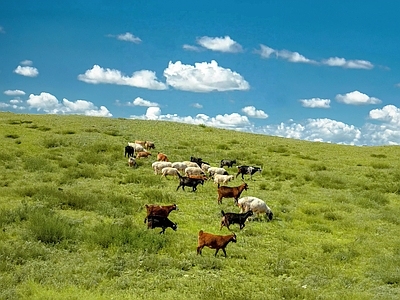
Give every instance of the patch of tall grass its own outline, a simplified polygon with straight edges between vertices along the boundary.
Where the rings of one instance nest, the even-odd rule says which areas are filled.
[[[62,242],[73,241],[76,239],[76,232],[77,234],[76,226],[73,221],[59,215],[49,209],[43,208],[38,207],[30,212],[28,216],[28,223],[27,225],[28,229],[32,234],[35,239],[43,243],[48,244],[58,244]]]

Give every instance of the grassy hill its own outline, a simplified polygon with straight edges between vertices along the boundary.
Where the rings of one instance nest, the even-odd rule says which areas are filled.
[[[169,122],[49,115],[22,115],[2,112],[0,118],[0,299],[297,299],[400,299],[400,166],[398,146],[359,147],[310,142]],[[167,154],[171,161],[189,160],[190,156],[200,157],[217,167],[221,159],[237,159],[238,164],[262,166],[263,171],[254,175],[252,181],[246,178],[249,188],[241,196],[255,196],[265,200],[274,213],[274,220],[270,222],[263,218],[250,222],[240,232],[237,225],[230,227],[236,232],[238,242],[227,246],[227,259],[220,254],[214,258],[214,250],[204,248],[202,256],[196,255],[197,237],[199,229],[216,234],[229,234],[226,228],[220,229],[220,210],[238,212],[231,198],[218,205],[215,183],[207,182],[194,193],[177,189],[178,179],[156,176],[151,168],[158,151]],[[166,204],[176,203],[180,210],[171,212],[170,219],[178,224],[178,231],[167,229],[164,235],[158,234],[160,229],[148,230],[143,222],[145,215],[144,205],[149,203]],[[136,169],[129,168],[124,153],[124,146],[135,139],[155,141],[156,149],[150,158],[140,160]],[[233,186],[242,183],[238,177],[229,185]],[[236,167],[227,170],[231,175],[236,173]]]

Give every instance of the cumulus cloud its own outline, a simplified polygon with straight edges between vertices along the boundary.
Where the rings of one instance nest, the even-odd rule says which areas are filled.
[[[0,102],[0,108],[6,109],[23,110],[27,108],[24,106],[24,102],[20,99],[16,98],[11,100],[7,103],[3,102]]]
[[[367,95],[358,91],[354,91],[343,95],[339,94],[335,96],[337,101],[345,104],[356,105],[361,105],[378,104],[382,102],[380,99],[374,97],[370,97]]]
[[[81,114],[89,116],[94,116],[111,117],[112,115],[105,106],[101,106],[99,110],[92,102],[84,100],[78,100],[74,102],[68,100],[64,98],[62,102],[59,102],[57,98],[53,95],[49,93],[43,92],[38,95],[30,94],[29,98],[26,102],[30,109],[35,109],[38,111],[43,111],[47,113],[54,114]]]
[[[254,52],[258,54],[263,58],[267,59],[272,57],[279,58],[295,63],[306,63],[320,65],[325,65],[335,67],[339,67],[351,69],[371,69],[375,67],[371,62],[364,60],[346,60],[345,58],[333,57],[319,61],[307,58],[299,53],[286,50],[276,50],[270,47],[260,44],[260,49]]]
[[[262,110],[255,110],[257,109],[253,106],[247,106],[243,108],[242,107],[242,112],[249,117],[256,118],[264,119],[268,118],[268,115]]]
[[[361,136],[361,131],[353,125],[348,125],[344,123],[324,118],[326,119],[309,119],[302,124],[293,122],[286,123],[282,123],[278,125],[270,125],[258,128],[255,132],[280,136],[290,138],[323,142],[354,145],[358,144]]]
[[[161,115],[161,109],[158,107],[149,107],[146,112],[146,116],[145,114],[146,119],[153,120],[157,120]]]
[[[18,66],[14,71],[14,73],[24,76],[29,77],[34,77],[38,76],[39,73],[37,69],[33,67],[29,66]]]
[[[316,61],[309,59],[297,52],[293,52],[288,50],[276,50],[267,46],[261,44],[260,46],[260,50],[256,50],[255,52],[259,54],[263,58],[269,58],[272,56],[276,56],[274,57],[279,58],[295,63],[305,63],[314,64],[317,62]]]
[[[201,46],[212,51],[227,52],[233,53],[242,52],[243,50],[242,46],[238,43],[230,38],[229,36],[221,37],[212,37],[204,36],[202,37],[197,39],[197,43]]]
[[[243,116],[237,113],[218,115],[214,117],[210,117],[204,114],[199,114],[194,117],[188,116],[183,117],[176,114],[170,114],[162,115],[160,107],[149,107],[147,110],[145,115],[141,116],[130,116],[130,118],[135,119],[140,119],[157,120],[179,122],[189,124],[193,124],[197,125],[202,124],[213,127],[241,130],[247,127],[252,125],[251,124],[246,116]]]
[[[20,96],[25,95],[25,92],[21,90],[8,90],[4,91],[4,94],[10,96]]]
[[[310,108],[330,108],[330,99],[312,98],[310,99],[301,99],[299,100],[301,103],[303,107]]]
[[[394,125],[399,126],[399,131],[400,129],[400,109],[393,105],[387,105],[380,109],[375,109],[370,111],[369,114],[369,118],[373,120],[376,120],[388,123]]]
[[[330,66],[347,68],[356,69],[371,69],[375,66],[370,62],[365,60],[347,60],[343,58],[336,57],[332,57],[325,60],[322,60],[322,64]]]
[[[180,60],[175,63],[169,62],[168,67],[164,70],[164,74],[167,84],[178,90],[197,92],[227,91],[238,90],[249,90],[249,83],[238,73],[226,68],[220,67],[216,61],[212,60],[210,63],[204,62],[195,64],[194,66],[182,64]]]
[[[0,33],[5,33],[5,31],[3,27],[1,25],[0,27]]]
[[[155,107],[159,106],[158,103],[147,101],[149,100],[145,100],[140,97],[136,97],[138,98],[135,98],[133,102],[131,103],[135,106],[153,107]]]
[[[155,73],[151,71],[147,70],[143,70],[134,72],[131,77],[123,75],[119,70],[111,69],[108,68],[104,69],[98,65],[94,65],[93,68],[88,70],[83,74],[78,75],[78,79],[87,83],[96,84],[109,84],[124,85],[155,90],[164,90],[168,87],[163,83],[157,80]]]

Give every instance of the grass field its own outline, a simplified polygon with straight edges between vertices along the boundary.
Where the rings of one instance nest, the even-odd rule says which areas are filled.
[[[256,299],[400,299],[400,146],[359,147],[310,142],[169,122],[54,115],[24,115],[2,112],[0,116],[0,299]],[[250,188],[241,196],[255,196],[265,200],[274,213],[274,218],[270,223],[264,218],[249,222],[241,232],[236,224],[230,227],[237,235],[237,243],[228,244],[226,259],[220,253],[214,258],[214,250],[204,248],[202,256],[196,255],[197,235],[200,229],[217,234],[230,234],[227,228],[220,229],[220,210],[238,212],[231,198],[218,205],[215,183],[207,182],[194,193],[177,189],[178,179],[156,176],[151,168],[158,151],[167,154],[171,161],[189,160],[190,156],[200,157],[217,167],[221,159],[237,159],[239,164],[262,166],[263,171],[246,180]],[[164,235],[158,234],[160,229],[149,230],[143,222],[145,215],[144,205],[149,203],[164,204],[176,203],[180,210],[170,213],[170,219],[178,224],[178,231],[167,229]],[[124,145],[137,139],[155,141],[156,148],[151,158],[139,160],[137,168],[129,168],[124,153]],[[242,183],[239,178],[228,184],[232,186]],[[227,172],[235,175],[238,168],[234,167]]]

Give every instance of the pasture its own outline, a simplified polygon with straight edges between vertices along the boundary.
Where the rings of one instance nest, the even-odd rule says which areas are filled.
[[[400,299],[400,146],[360,147],[303,141],[169,122],[103,118],[79,116],[31,115],[0,112],[0,299],[294,299]],[[229,226],[237,234],[237,243],[228,244],[226,259],[221,252],[214,258],[214,250],[205,247],[201,256],[196,254],[198,231],[227,235],[231,232],[225,227],[220,230],[221,212],[239,212],[232,199],[223,198],[221,205],[217,203],[217,186],[211,181],[199,185],[196,192],[177,190],[178,178],[156,176],[151,168],[158,151],[165,153],[172,162],[188,160],[193,155],[218,167],[221,159],[236,159],[238,165],[262,166],[262,172],[244,179],[250,188],[241,195],[264,199],[275,215],[272,222],[263,217],[247,223],[242,231],[237,224]],[[169,218],[178,224],[177,232],[168,228],[162,236],[159,228],[148,230],[144,220],[146,213],[145,204],[168,204],[177,203],[179,210],[171,212]],[[126,144],[135,140],[154,141],[156,149],[151,149],[152,157],[137,159],[137,168],[129,167],[123,150]],[[236,186],[242,183],[240,176],[229,182],[229,186]],[[235,175],[238,169],[234,165],[228,172]]]

